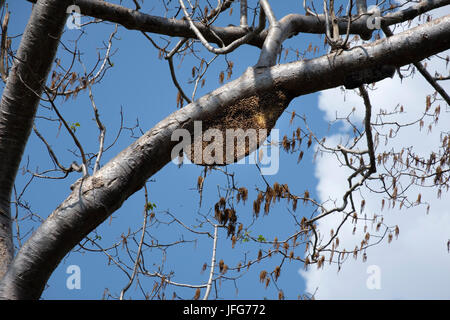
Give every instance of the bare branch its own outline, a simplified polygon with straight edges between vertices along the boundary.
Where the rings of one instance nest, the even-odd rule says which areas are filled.
[[[209,51],[215,54],[225,54],[230,52],[234,50],[238,47],[244,44],[249,42],[255,35],[255,33],[250,31],[246,34],[240,38],[235,40],[228,45],[221,48],[215,48],[209,44],[208,40],[204,37],[202,33],[199,29],[195,24],[189,14],[183,0],[179,0],[180,5],[185,15],[185,16],[189,23],[190,27],[194,32],[205,48]],[[218,41],[223,43],[219,36],[217,35],[220,41]],[[210,30],[212,32],[216,35],[214,31]]]
[[[62,171],[67,173],[68,172],[72,171],[72,167],[68,168],[65,168],[65,167],[61,165],[51,147],[46,140],[37,129],[35,125],[33,125],[33,129],[38,138],[46,145],[48,152],[52,160]]]
[[[93,170],[93,175],[97,172],[100,167],[100,161],[104,151],[104,143],[106,132],[106,128],[103,124],[100,119],[99,113],[96,105],[94,99],[92,92],[92,88],[90,84],[88,84],[89,92],[89,97],[94,113],[95,120],[97,125],[100,132],[99,137],[99,148]]]
[[[172,80],[174,84],[183,98],[184,99],[189,103],[193,102],[187,97],[182,88],[177,80],[173,64],[173,56],[182,46],[189,39],[185,38],[182,38],[177,44],[165,58],[166,59],[168,60]]]
[[[429,83],[441,96],[446,102],[450,107],[450,97],[444,89],[437,82],[429,73],[422,64],[422,63],[418,61],[413,63],[413,64],[422,75]],[[391,37],[393,34],[389,27],[387,26],[382,26],[383,31],[387,37]]]
[[[148,205],[149,201],[148,196],[148,191],[146,185],[144,185],[144,195],[145,199],[144,212],[144,219],[142,227],[142,232],[137,251],[134,265],[133,272],[127,284],[122,290],[120,294],[120,300],[123,300],[124,296],[124,295],[131,285],[132,284],[137,273],[139,264],[141,260],[142,247],[144,240],[146,230],[147,226],[147,222],[149,210]]]
[[[375,153],[371,125],[371,112],[372,108],[369,96],[367,91],[363,85],[359,87],[360,94],[363,98],[366,110],[365,115],[364,123],[365,127],[365,131],[370,162],[369,171],[368,170],[369,175],[376,172],[376,166]]]
[[[314,12],[308,7],[307,8],[306,1],[307,0],[303,0],[303,7],[305,11],[306,14],[309,15],[316,16],[318,15]]]
[[[214,237],[212,254],[210,270],[208,282],[207,281],[206,291],[204,295],[203,300],[208,300],[212,285],[216,260],[217,241],[218,239],[218,226],[216,223],[214,226]]]
[[[57,108],[56,105],[53,100],[50,96],[50,94],[47,90],[43,91],[45,92],[51,104],[53,109],[64,126],[66,130],[72,138],[75,144],[78,148],[79,149],[82,160],[83,177],[86,177],[88,174],[88,165],[86,156],[82,146],[71,127],[68,124]]]

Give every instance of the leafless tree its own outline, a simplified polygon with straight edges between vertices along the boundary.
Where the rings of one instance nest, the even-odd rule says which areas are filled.
[[[167,11],[166,16],[153,16],[142,11],[143,1],[134,0],[135,9],[99,0],[31,0],[35,5],[16,52],[11,46],[7,31],[9,17],[4,1],[0,70],[5,83],[0,108],[0,297],[7,299],[36,299],[40,297],[51,274],[65,256],[76,247],[102,252],[128,276],[129,280],[117,298],[121,300],[139,275],[158,279],[150,297],[159,297],[167,284],[195,289],[194,298],[200,298],[200,289],[205,288],[204,298],[209,298],[214,282],[221,279],[237,279],[240,271],[274,255],[281,255],[281,263],[272,271],[261,271],[260,281],[268,285],[277,281],[284,261],[297,260],[307,267],[312,264],[323,266],[326,254],[339,265],[350,255],[356,256],[385,237],[390,241],[399,232],[398,227],[385,225],[380,217],[368,218],[361,214],[365,203],[356,204],[352,195],[375,179],[383,183],[382,192],[389,201],[411,206],[422,203],[420,199],[409,200],[404,193],[408,187],[397,182],[403,176],[412,177],[411,184],[429,184],[441,190],[449,187],[450,139],[447,131],[440,148],[428,160],[407,149],[400,154],[377,154],[376,147],[380,138],[374,118],[370,97],[370,84],[403,72],[400,68],[412,65],[435,88],[426,103],[430,107],[439,100],[450,105],[450,98],[439,83],[449,79],[446,73],[431,75],[420,61],[450,49],[450,15],[432,18],[426,14],[431,10],[450,5],[450,0],[407,1],[402,5],[389,1],[379,1],[379,16],[368,10],[366,0],[350,0],[339,10],[334,0],[300,1],[294,11],[303,10],[305,14],[292,13],[278,19],[269,0],[249,1],[219,0],[215,8],[207,1],[160,1]],[[121,245],[126,247],[134,241],[137,251],[128,251],[134,263],[128,266],[111,254],[120,244],[104,249],[89,234],[119,208],[131,195],[145,187],[148,180],[172,160],[172,151],[177,142],[171,140],[173,131],[184,129],[194,135],[194,121],[204,121],[203,129],[252,128],[270,130],[294,98],[311,93],[340,86],[358,90],[366,108],[363,130],[346,120],[355,127],[353,140],[341,145],[331,146],[309,129],[306,119],[294,113],[291,118],[306,122],[303,127],[293,132],[292,138],[284,137],[281,143],[286,152],[302,154],[315,141],[319,151],[334,153],[337,160],[352,171],[341,206],[320,203],[307,192],[294,195],[286,184],[266,182],[265,188],[258,189],[253,205],[254,219],[258,217],[262,207],[266,215],[275,201],[285,200],[292,205],[292,216],[299,231],[282,239],[255,238],[238,223],[233,203],[248,200],[248,187],[235,184],[234,175],[221,166],[206,166],[197,184],[201,200],[204,180],[211,171],[220,172],[227,177],[228,184],[224,188],[226,196],[221,196],[213,209],[213,216],[203,216],[203,230],[193,229],[169,212],[165,212],[166,220],[159,220],[152,213],[154,209],[146,195],[143,228],[125,236]],[[179,93],[177,101],[180,108],[146,132],[130,129],[140,137],[101,167],[100,160],[106,150],[105,139],[106,125],[102,122],[91,88],[104,76],[111,65],[112,45],[118,26],[143,34],[168,62],[174,85]],[[26,144],[32,131],[43,141],[56,168],[43,172],[31,172],[30,184],[33,177],[64,178],[77,171],[81,176],[72,186],[67,197],[39,226],[18,249],[14,249],[12,224],[20,222],[11,213],[11,203],[20,203],[21,195],[13,187]],[[185,231],[211,239],[212,248],[208,281],[200,285],[177,283],[167,275],[146,269],[142,256],[143,247],[154,245],[163,249],[162,243],[147,244],[145,240],[149,224],[176,224]],[[72,55],[72,65],[52,67],[67,18],[67,7],[76,5],[91,24],[112,23],[116,25],[105,44],[104,53],[92,70],[76,74],[70,70],[81,56],[67,48]],[[237,79],[225,83],[225,73],[220,74],[221,86],[200,98],[194,97],[209,66],[219,56],[239,50],[245,45],[259,48],[259,56]],[[86,151],[75,134],[76,129],[59,111],[59,100],[74,97],[85,90],[89,96],[99,136],[98,151],[91,153]],[[40,103],[52,113],[56,122],[71,135],[80,160],[69,165],[62,164],[43,134],[35,124],[36,114]],[[232,242],[244,239],[258,242],[265,246],[254,259],[246,258],[241,265],[232,266],[216,259],[218,228],[225,228]],[[285,40],[307,34],[325,35],[326,53],[311,59],[303,59],[300,54],[293,62],[281,63]],[[339,231],[342,224],[364,218],[376,224],[381,236],[374,241],[367,232],[360,246],[351,250],[339,249]],[[173,62],[174,57],[197,54],[194,46],[213,57],[208,61],[202,57],[193,74],[193,91],[190,98],[177,78]],[[324,237],[317,228],[317,221],[332,214],[342,214],[343,220],[328,237]],[[240,14],[238,25],[220,26],[220,16],[237,6]],[[426,17],[421,25],[393,34],[390,28],[407,22],[419,16]],[[310,217],[295,215],[295,209],[303,203],[316,208]],[[162,35],[167,40],[164,45],[158,44],[149,34]],[[426,117],[439,117],[439,112],[426,111],[419,123]],[[294,250],[306,245],[305,254],[296,254]],[[233,65],[230,61],[227,72],[232,73]],[[396,167],[387,167],[393,158]],[[394,131],[408,125],[400,123]],[[285,298],[279,287],[279,299]]]

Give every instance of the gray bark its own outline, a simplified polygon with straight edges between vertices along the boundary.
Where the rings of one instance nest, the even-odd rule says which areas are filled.
[[[103,1],[95,0],[73,0],[72,2],[80,7],[82,14],[88,16],[120,24],[126,28],[132,30],[136,30],[170,36],[188,38],[197,38],[194,32],[190,27],[187,21],[154,16],[118,5]],[[450,4],[450,0],[431,0],[427,1],[423,1],[408,8],[408,9],[388,14],[380,19],[382,25],[390,25],[410,20],[427,11]],[[209,30],[203,23],[195,23],[196,27],[208,41],[212,43],[221,44],[216,37],[219,36],[225,45],[227,45],[247,34],[250,30],[239,26],[219,27],[211,26]],[[314,16],[308,16],[297,14],[291,14],[280,20],[282,24],[284,19],[288,19],[293,22],[291,36],[295,35],[301,32],[321,34],[325,33],[325,19],[324,15]],[[350,30],[350,34],[357,34],[366,40],[370,38],[374,30],[368,29],[365,16],[352,23]],[[249,40],[248,44],[261,48],[268,33],[268,30],[265,31]],[[339,18],[338,25],[340,34],[346,34],[347,30],[347,20],[343,18]],[[37,0],[27,0],[34,3]]]
[[[0,104],[0,235],[0,278],[4,273],[13,256],[13,245],[11,229],[10,206],[11,193],[16,175],[32,126],[42,90],[42,86],[45,82],[55,55],[66,17],[65,11],[69,0],[40,0],[35,5],[25,31],[12,68],[10,71]]]
[[[192,131],[193,121],[203,120],[226,110],[245,98],[272,95],[280,91],[290,98],[342,85],[348,72],[353,72],[360,68],[377,67],[384,64],[400,67],[422,59],[450,48],[450,16],[446,16],[407,31],[367,45],[357,47],[339,54],[334,53],[319,58],[270,67],[251,67],[240,77],[170,115],[111,160],[94,175],[80,180],[73,185],[73,191],[65,201],[60,204],[27,241],[20,250],[0,283],[0,297],[11,299],[34,299],[39,298],[46,282],[63,257],[90,232],[121,206],[126,199],[143,186],[147,179],[157,172],[171,160],[171,151],[176,142],[171,141],[171,136],[174,130],[182,128]]]

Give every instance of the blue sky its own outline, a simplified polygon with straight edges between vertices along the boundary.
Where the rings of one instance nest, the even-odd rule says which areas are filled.
[[[158,52],[141,33],[119,27],[113,46],[112,67],[101,81],[92,88],[102,121],[107,127],[106,146],[113,141],[120,126],[120,113],[122,109],[124,126],[133,127],[138,119],[141,129],[145,132],[176,109],[176,90],[170,77],[168,63],[163,59],[158,59]],[[157,217],[167,221],[166,210],[190,226],[198,225],[202,215],[213,214],[213,207],[226,185],[224,174],[212,173],[205,182],[202,204],[199,208],[199,195],[196,189],[197,179],[204,169],[193,165],[184,165],[180,168],[170,163],[149,180],[148,186],[150,202],[157,204],[155,212]],[[285,261],[276,286],[272,283],[267,289],[258,281],[261,270],[272,271],[282,260],[277,256],[254,265],[248,273],[235,281],[221,281],[218,297],[223,299],[276,299],[280,288],[287,299],[294,299],[306,292],[332,292],[324,297],[330,298],[338,287],[352,288],[349,278],[337,280],[336,271],[330,268],[301,276],[302,263]],[[77,252],[71,252],[54,272],[42,297],[46,299],[100,299],[106,288],[117,296],[129,280],[114,264],[108,265],[108,258],[102,253],[87,252],[78,248]],[[160,250],[147,250],[144,255],[147,268],[154,273],[164,258],[164,272],[175,272],[172,281],[193,284],[206,283],[208,272],[201,273],[202,264],[211,262],[212,239],[184,231],[173,224],[151,225],[148,231],[148,242],[153,237],[165,244],[183,239],[195,241],[168,248],[166,257]],[[337,193],[327,181],[332,181],[334,173],[327,176],[323,169],[324,160],[313,161],[313,147],[305,155],[301,163],[297,164],[297,154],[280,153],[280,169],[276,175],[266,177],[269,183],[288,184],[292,193],[300,195],[306,190],[323,201]],[[335,95],[315,94],[300,97],[292,101],[286,112],[277,122],[276,128],[280,130],[280,136],[291,136],[293,131],[304,124],[298,119],[289,124],[291,111],[307,117],[309,126],[320,136],[331,136],[345,133],[345,127],[339,124],[329,129],[328,121],[341,106],[349,106],[335,88]],[[144,194],[139,190],[89,237],[102,236],[98,241],[104,248],[120,241],[121,235],[141,228],[143,216]],[[69,195],[71,184],[80,177],[77,172],[64,180],[33,179],[24,196],[33,213],[45,218]],[[86,92],[82,92],[76,99],[58,100],[60,110],[68,122],[81,124],[75,133],[87,152],[96,152],[98,147],[98,131],[93,120],[92,108]],[[262,235],[268,240],[284,238],[296,231],[290,212],[291,204],[282,201],[274,205],[267,217],[262,214],[249,229],[252,236]],[[88,70],[95,65],[98,53],[104,54],[104,46],[114,28],[114,24],[91,24],[83,28],[78,47],[83,55],[82,60]],[[252,203],[256,196],[256,188],[266,187],[255,165],[228,165],[227,170],[235,173],[236,183],[249,189],[249,199],[245,205],[236,205],[238,220],[246,226],[252,221]],[[55,123],[38,119],[35,124],[57,152],[61,161],[67,165],[75,159],[72,151],[76,149],[68,134]],[[251,242],[238,243],[232,250],[230,240],[222,229],[219,239],[217,259],[223,259],[231,268],[246,257],[254,261],[261,245]],[[21,166],[42,170],[52,166],[44,144],[32,133]],[[10,18],[9,35],[21,35],[31,12],[31,4],[26,1],[9,1]],[[234,62],[233,74],[230,80],[236,79],[246,68],[255,64],[258,57],[258,49],[244,46],[227,56],[227,60]],[[287,61],[293,61],[295,49],[304,51],[310,43],[323,49],[323,39],[316,35],[301,35],[285,42],[285,48],[291,48]],[[199,88],[196,98],[220,86],[218,74],[228,66],[223,57],[219,57],[207,72],[205,88]],[[193,87],[188,82],[195,59],[187,57],[182,62],[175,60],[178,79],[189,96]],[[303,13],[299,0],[271,1],[277,18],[291,12]],[[117,142],[103,157],[103,165],[134,140],[129,131],[125,129]],[[66,270],[69,265],[79,265],[81,272],[81,290],[69,290],[66,285],[67,276]],[[62,42],[72,49],[74,42],[80,35],[80,31],[65,29]],[[166,297],[171,298],[173,291],[183,298],[192,298],[195,290],[168,287]],[[36,218],[24,220],[19,231],[24,235],[39,226]],[[238,23],[238,8],[235,3],[233,16],[226,14],[219,24]],[[20,191],[29,180],[29,175],[18,173],[16,189]],[[133,283],[125,298],[142,298],[140,290]],[[295,217],[311,216],[311,207],[299,205]],[[147,292],[152,290],[154,280],[141,277],[141,283]],[[158,3],[143,10],[156,15],[161,14]],[[58,55],[65,64],[70,58],[60,45]],[[197,45],[200,54],[211,59],[210,54]],[[41,107],[37,116],[47,116],[51,114]],[[119,247],[120,256],[127,262],[127,253]],[[159,35],[150,35],[160,44],[165,43]],[[13,49],[17,48],[20,37],[13,39]],[[334,287],[319,279],[320,277],[334,283]],[[132,1],[124,1],[123,5],[133,7]],[[28,212],[20,209],[19,216],[24,217]],[[213,232],[212,228],[205,226],[201,230]],[[298,248],[295,255],[303,255],[303,250]],[[83,68],[78,62],[75,68],[80,72]],[[377,298],[388,294],[383,290]],[[90,18],[83,17],[82,23]]]

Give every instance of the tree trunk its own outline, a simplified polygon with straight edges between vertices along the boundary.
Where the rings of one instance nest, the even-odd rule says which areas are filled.
[[[24,149],[30,133],[41,94],[55,55],[66,18],[66,10],[69,0],[40,0],[35,5],[24,33],[3,93],[0,106],[0,243],[0,277],[5,273],[13,256],[14,247],[12,238],[10,208],[11,193]]]

